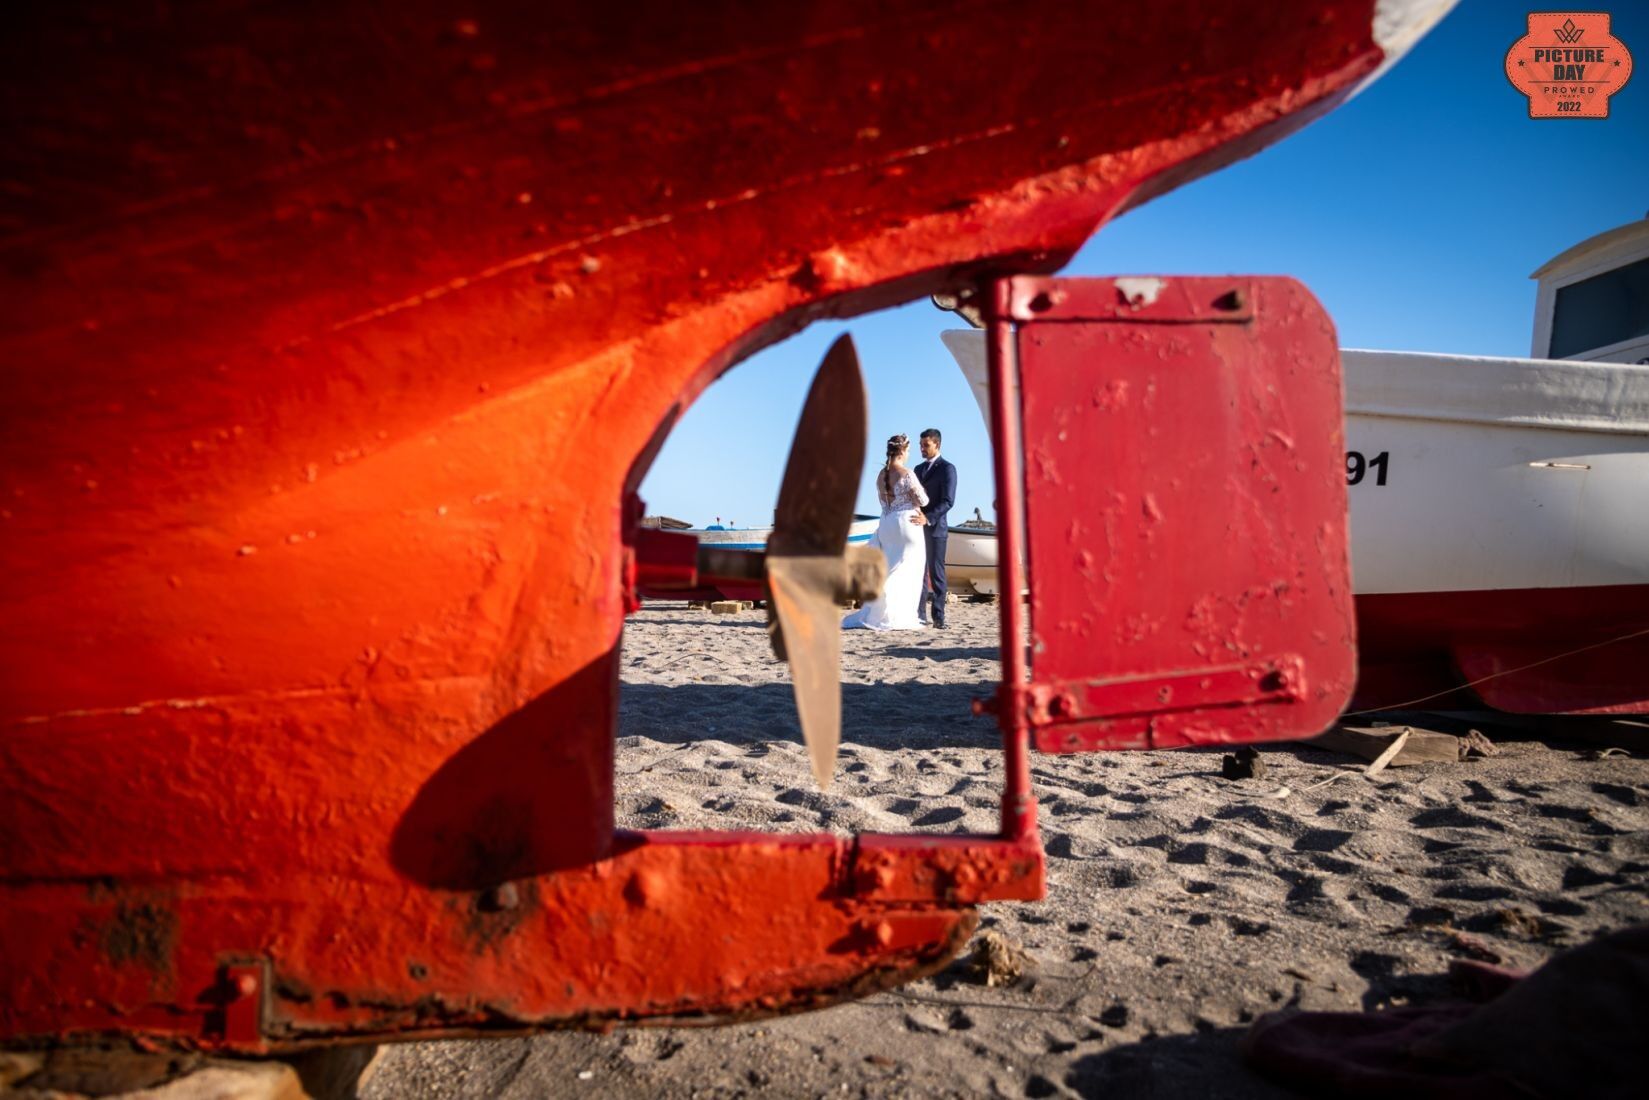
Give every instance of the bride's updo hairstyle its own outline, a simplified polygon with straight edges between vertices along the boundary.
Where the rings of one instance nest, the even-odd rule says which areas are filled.
[[[893,467],[908,453],[909,445],[908,435],[897,434],[887,439],[886,458],[883,470],[879,472],[877,479],[878,497],[884,505],[892,501]]]
[[[909,448],[909,438],[903,434],[897,434],[887,439],[886,464],[891,466],[907,453]]]

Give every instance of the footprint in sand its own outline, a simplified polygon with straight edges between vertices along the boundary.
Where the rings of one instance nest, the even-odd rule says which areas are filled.
[[[1075,860],[1083,859],[1088,854],[1085,847],[1079,848],[1077,840],[1067,833],[1046,831],[1043,834],[1045,851],[1050,857],[1058,859]]]
[[[1566,868],[1563,874],[1562,887],[1566,890],[1574,890],[1597,885],[1618,884],[1624,881],[1622,875],[1596,871],[1583,865],[1576,864]]]
[[[1209,862],[1210,845],[1200,842],[1196,842],[1171,849],[1167,857],[1167,862],[1172,864],[1203,866]]]
[[[1280,877],[1292,884],[1284,899],[1287,903],[1297,905],[1323,903],[1331,900],[1324,891],[1325,880],[1317,876],[1300,874],[1296,872],[1284,872]]]
[[[1293,850],[1299,852],[1317,852],[1321,853],[1332,852],[1343,846],[1354,837],[1354,833],[1342,830],[1312,829],[1298,837],[1294,842]]]
[[[1464,811],[1452,806],[1446,806],[1425,810],[1412,816],[1409,820],[1411,825],[1418,829],[1451,828],[1474,829],[1483,829],[1495,832],[1506,832],[1506,825],[1493,819]]]
[[[1598,782],[1593,782],[1590,786],[1591,791],[1626,806],[1635,807],[1642,804],[1642,799],[1638,791],[1630,787]]]
[[[1327,874],[1338,875],[1354,875],[1362,869],[1361,865],[1356,863],[1319,853],[1313,853],[1308,857],[1310,863],[1314,868]]]
[[[1363,887],[1366,892],[1383,901],[1394,904],[1408,904],[1412,902],[1412,895],[1397,887],[1378,882],[1366,882]]]
[[[1139,885],[1145,878],[1140,869],[1129,863],[1114,863],[1099,868],[1099,876],[1103,885],[1110,889],[1127,889]]]
[[[1483,884],[1465,883],[1452,883],[1435,891],[1435,897],[1446,900],[1471,901],[1486,901],[1507,900],[1516,896],[1512,890],[1503,887]]]
[[[1225,919],[1228,926],[1235,935],[1244,936],[1260,936],[1269,932],[1272,927],[1268,922],[1250,920],[1242,917],[1228,916]]]

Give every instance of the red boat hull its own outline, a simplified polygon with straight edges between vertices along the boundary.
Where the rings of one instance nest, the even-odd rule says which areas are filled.
[[[1514,713],[1649,714],[1649,585],[1618,585],[1569,588],[1363,595],[1356,598],[1360,682],[1352,706],[1361,710],[1421,705],[1434,709],[1483,705]]]
[[[849,315],[955,285],[988,268],[1052,269],[1114,212],[1267,141],[1329,106],[1384,60],[1370,33],[1371,0],[1272,5],[875,4],[566,6],[478,0],[456,21],[445,4],[243,10],[205,3],[104,10],[55,4],[27,16],[4,45],[8,142],[0,150],[0,363],[5,363],[0,783],[0,1037],[12,1042],[132,1030],[162,1042],[261,1049],[353,1036],[573,1025],[650,1015],[782,1010],[912,975],[953,949],[976,901],[1040,893],[1036,844],[983,856],[898,848],[874,881],[854,878],[869,839],[721,837],[715,843],[614,840],[612,766],[627,524],[642,512],[626,502],[676,415],[728,365],[822,315]]]

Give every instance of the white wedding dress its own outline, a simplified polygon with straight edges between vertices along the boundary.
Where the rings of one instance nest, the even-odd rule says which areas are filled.
[[[913,515],[929,500],[914,473],[906,468],[894,484],[891,499],[883,500],[883,510],[873,544],[879,546],[887,560],[887,577],[881,596],[846,617],[842,625],[844,629],[861,628],[881,631],[923,629],[918,613],[926,570],[925,528],[911,522]]]

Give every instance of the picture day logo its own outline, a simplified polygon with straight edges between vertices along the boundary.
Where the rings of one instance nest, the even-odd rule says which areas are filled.
[[[1601,12],[1532,12],[1527,15],[1527,33],[1513,44],[1505,56],[1505,72],[1512,85],[1529,99],[1530,118],[1608,118],[1609,97],[1626,85],[1632,70],[1632,58],[1624,43],[1610,33],[1610,14]]]

